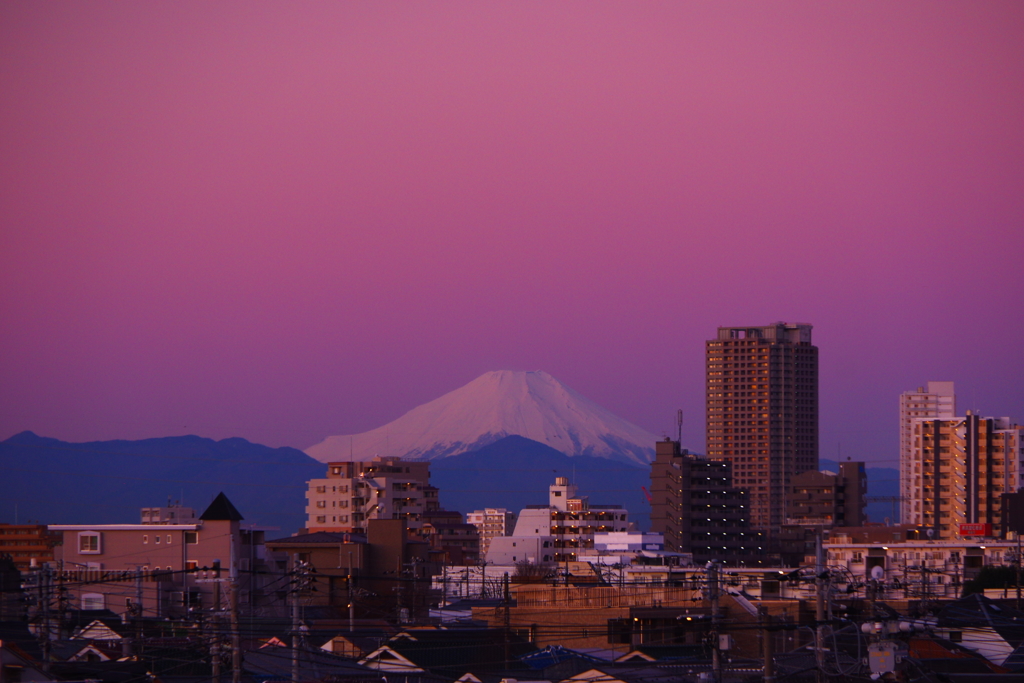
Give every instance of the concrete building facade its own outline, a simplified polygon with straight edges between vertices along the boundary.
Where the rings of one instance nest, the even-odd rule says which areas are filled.
[[[965,417],[913,420],[912,440],[908,471],[910,479],[907,523],[919,525],[931,529],[935,538],[949,539],[965,535],[989,535],[1002,527],[1002,494],[1015,491],[1021,486],[1022,452],[1022,428],[1006,418],[984,418],[969,412]]]
[[[226,608],[226,582],[233,577],[238,581],[241,604],[254,604],[258,598],[258,570],[267,560],[263,544],[265,530],[240,528],[242,517],[226,497],[221,493],[194,523],[161,523],[90,525],[50,525],[48,530],[62,535],[62,542],[55,548],[56,582],[66,586],[73,605],[80,609],[108,609],[120,615],[135,613],[148,617],[181,617],[191,609]]]
[[[437,489],[429,485],[429,463],[408,461],[398,457],[383,458],[377,457],[367,462],[328,462],[326,478],[309,480],[307,496],[307,530],[312,533],[320,531],[335,533],[366,533],[366,521],[370,519],[405,519],[408,529],[420,529],[424,512],[439,509]]]
[[[27,571],[30,567],[52,561],[54,557],[53,545],[60,539],[59,535],[48,531],[46,525],[38,524],[27,524],[23,525],[9,524],[0,524],[0,556],[9,555],[17,568],[21,571]]]
[[[711,459],[731,462],[736,485],[750,491],[751,525],[770,534],[784,524],[787,494],[793,476],[818,467],[818,350],[811,342],[811,324],[777,323],[761,327],[720,327],[716,338],[706,342],[706,399],[707,455]]]
[[[840,462],[840,472],[808,471],[793,477],[790,496],[787,501],[786,525],[809,526],[824,529],[835,527],[861,527],[866,521],[864,509],[867,492],[867,478],[864,462]]]
[[[477,510],[466,514],[466,522],[477,526],[480,538],[480,555],[485,556],[492,538],[512,535],[516,519],[516,514],[503,508],[486,508],[482,510]]]
[[[492,538],[486,558],[489,563],[510,564],[525,560],[538,563],[574,561],[580,553],[594,548],[594,535],[599,532],[629,531],[628,511],[617,505],[591,505],[587,496],[579,496],[575,485],[569,483],[567,477],[556,477],[555,483],[549,486],[549,504],[525,507],[520,513],[512,536]]]
[[[899,404],[899,436],[900,471],[901,523],[908,523],[912,520],[913,476],[913,443],[914,421],[918,419],[944,419],[953,418],[956,414],[954,382],[928,382],[927,387],[918,387],[916,391],[909,391],[901,394]]]
[[[762,564],[767,554],[767,545],[764,533],[751,527],[749,496],[744,488],[733,486],[732,463],[726,460],[711,460],[688,453],[678,442],[667,439],[656,444],[656,458],[652,464],[651,483],[652,509],[651,520],[653,532],[663,534],[666,551],[692,554],[694,563],[699,564],[715,559],[732,566]]]

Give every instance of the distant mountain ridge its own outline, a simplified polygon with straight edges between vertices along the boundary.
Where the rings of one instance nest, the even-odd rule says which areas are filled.
[[[220,441],[194,436],[167,437],[134,441],[121,440],[72,444],[25,431],[0,443],[0,522],[36,520],[42,523],[138,523],[140,507],[163,506],[169,497],[201,512],[222,490],[250,524],[281,527],[282,536],[304,526],[306,480],[323,476],[324,466],[295,448],[271,448],[234,437]]]
[[[656,436],[621,418],[572,390],[544,371],[497,371],[486,373],[462,387],[418,407],[386,425],[361,434],[332,436],[305,450],[308,455],[322,462],[372,459],[375,455],[403,457],[414,460],[436,460],[475,451],[509,436],[519,436],[545,445],[570,457],[586,456],[644,465],[653,461]]]

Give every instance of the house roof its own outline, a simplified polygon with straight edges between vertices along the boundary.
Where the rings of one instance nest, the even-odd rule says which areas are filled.
[[[476,674],[503,671],[524,671],[529,669],[519,659],[524,656],[537,650],[534,645],[514,635],[510,636],[507,648],[508,663],[506,659],[506,635],[502,629],[415,630],[403,631],[393,637],[385,644],[390,652],[418,667],[436,674],[457,678],[468,672]],[[372,655],[364,659],[373,668],[369,661]]]
[[[365,535],[329,532],[313,532],[315,533],[300,534],[288,537],[266,541],[267,544],[311,545],[320,544],[328,545],[341,544],[365,544],[367,540]]]
[[[202,521],[241,521],[243,517],[222,491],[217,496],[200,517]]]
[[[1020,672],[1024,671],[1024,613],[1004,604],[1000,605],[995,601],[980,594],[972,594],[947,605],[939,612],[938,621],[940,626],[956,628],[989,628],[1001,637],[1012,650],[1010,654],[1001,665],[1012,671]]]
[[[319,650],[304,650],[300,652],[298,661],[300,678],[304,680],[322,679],[326,677],[373,681],[380,681],[380,674],[352,660]],[[246,671],[257,676],[286,680],[290,678],[292,662],[290,653],[283,653],[277,648],[269,648],[264,650],[246,651],[243,658],[243,665]]]

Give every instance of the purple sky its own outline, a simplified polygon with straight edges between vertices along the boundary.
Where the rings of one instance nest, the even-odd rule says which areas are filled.
[[[703,450],[703,345],[719,325],[760,325],[779,320],[811,322],[821,357],[821,454],[890,462],[896,455],[898,394],[931,380],[955,380],[960,407],[1024,420],[1024,11],[1023,3],[303,3],[4,3],[0,11],[0,440],[23,430],[73,441],[194,434],[305,448],[328,435],[367,431],[492,369],[542,369],[630,421],[656,433],[673,432],[676,408],[686,410],[685,445]]]

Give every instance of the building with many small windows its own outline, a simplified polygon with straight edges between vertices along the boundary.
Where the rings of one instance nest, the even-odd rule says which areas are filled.
[[[480,540],[480,553],[485,556],[492,538],[512,535],[516,519],[516,514],[503,508],[487,508],[483,510],[476,510],[466,515],[466,522],[476,526],[479,532]]]
[[[864,513],[865,499],[867,492],[867,478],[864,462],[840,462],[839,473],[824,471],[811,471],[802,473],[793,477],[790,495],[787,501],[787,513],[786,524],[791,525],[824,529],[835,527],[861,527],[867,521]]]
[[[908,391],[901,394],[899,403],[900,473],[901,521],[906,524],[916,517],[912,514],[913,484],[913,443],[914,421],[920,419],[948,419],[956,416],[956,406],[954,382],[928,382],[926,387],[918,387],[916,391]]]
[[[963,417],[913,420],[911,448],[907,475],[910,479],[907,522],[932,529],[934,538],[956,538],[965,534],[976,535],[977,525],[985,525],[986,535],[1002,528],[1002,494],[1016,491],[1021,485],[1022,459],[1022,427],[1005,418],[982,417],[969,412]]]
[[[706,342],[706,451],[709,459],[730,461],[736,485],[748,491],[750,496],[750,521],[753,527],[773,534],[784,524],[788,490],[793,476],[818,468],[818,349],[811,344],[811,324],[777,323],[761,327],[720,327],[716,338]]]
[[[667,439],[656,444],[656,457],[651,471],[652,531],[664,535],[664,546],[667,551],[692,554],[694,562],[699,565],[713,559],[732,566],[759,566],[766,562],[768,549],[764,533],[751,527],[748,494],[744,489],[733,485],[732,464],[726,460],[716,461],[692,454],[681,448],[679,442]]]
[[[13,524],[0,524],[0,555],[9,555],[15,565],[20,571],[24,571],[33,566],[48,562],[53,560],[53,546],[60,539],[59,535],[48,532],[46,525],[36,524],[17,525]]]
[[[409,529],[420,529],[424,512],[439,509],[437,489],[429,485],[429,463],[408,461],[398,457],[376,457],[368,462],[331,462],[327,464],[326,478],[309,480],[308,485],[306,513],[308,531],[365,533],[367,519],[405,519]]]
[[[529,505],[520,512],[512,537],[493,537],[486,558],[489,563],[508,564],[524,561],[534,563],[574,561],[581,552],[594,549],[594,535],[599,532],[629,531],[628,512],[619,505],[591,505],[587,496],[579,496],[575,485],[569,483],[567,477],[556,477],[555,483],[549,487],[549,505]]]

